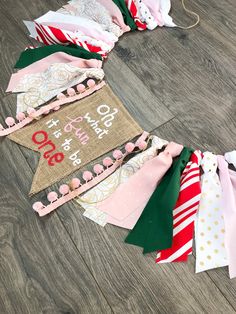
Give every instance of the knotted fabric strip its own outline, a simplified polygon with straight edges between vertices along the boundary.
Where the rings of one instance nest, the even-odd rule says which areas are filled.
[[[122,219],[120,217],[120,211],[122,212],[120,205],[123,206],[124,202],[117,204],[116,210],[114,209],[114,214],[112,217],[109,212],[109,206],[107,209],[106,204],[112,203],[113,197],[117,195],[118,199],[123,198],[123,195],[118,192],[121,186],[129,186],[128,182],[135,173],[140,172],[146,163],[157,155],[157,151],[169,143],[153,135],[151,147],[144,151],[136,155],[125,163],[125,164],[108,178],[89,191],[78,200],[78,203],[86,209],[83,215],[99,224],[103,226],[107,223],[113,224],[123,228],[132,229],[136,223],[144,207],[140,207],[132,213],[133,207],[129,208],[127,214],[121,213]]]
[[[11,78],[9,82],[8,87],[6,91],[7,92],[13,91],[19,83],[23,76],[26,75],[38,73],[41,73],[48,69],[51,65],[55,63],[66,64],[70,66],[81,68],[101,68],[102,66],[102,61],[96,59],[92,59],[88,60],[72,56],[63,52],[57,52],[42,59],[28,66],[21,70],[20,70],[16,73],[12,74]]]
[[[137,28],[137,27],[128,9],[126,5],[125,0],[113,0],[113,2],[117,5],[121,12],[123,16],[125,24],[129,26],[131,29],[132,30],[136,30]]]
[[[141,21],[139,16],[138,15],[138,10],[136,4],[137,3],[133,0],[125,0],[127,7],[136,25],[138,30],[140,31],[145,30],[147,29],[147,25]]]
[[[225,245],[228,258],[229,266],[229,272],[230,278],[236,277],[236,248],[235,244],[236,234],[236,179],[235,172],[228,170],[228,164],[225,160],[223,156],[218,156],[218,164],[220,180],[221,185],[222,189],[222,197],[223,211],[225,223]]]
[[[202,191],[201,198],[195,224],[196,261],[196,273],[211,269],[228,265],[227,256],[224,243],[225,227],[223,216],[222,197],[222,191],[219,178],[217,172],[217,156],[209,152],[205,152],[201,165],[204,172],[201,177],[201,185]]]
[[[201,151],[197,150],[192,154],[189,162],[188,163],[181,176],[180,185],[180,191],[178,199],[173,212],[173,243],[171,248],[158,252],[156,260],[156,263],[178,262],[182,262],[187,261],[189,254],[192,254],[192,248],[194,228],[194,222],[196,214],[199,204],[201,192],[200,181],[200,164],[202,157]]]
[[[67,54],[78,58],[82,58],[87,60],[92,59],[102,60],[102,58],[100,54],[94,53],[88,51],[83,48],[73,44],[68,46],[62,46],[57,44],[55,45],[45,46],[39,47],[32,49],[28,49],[22,52],[15,66],[15,68],[24,68],[46,57],[58,52],[63,52]]]
[[[182,146],[171,142],[166,148],[165,151],[158,156],[158,161],[156,164],[156,176],[161,169],[163,175],[166,174],[158,186],[159,179],[158,175],[154,185],[158,185],[148,202],[142,214],[134,228],[129,234],[124,242],[143,247],[143,253],[147,253],[168,248],[172,246],[173,230],[173,209],[176,203],[179,194],[180,186],[180,177],[182,172],[186,166],[193,151],[193,150]],[[173,161],[173,158],[179,155],[182,150],[182,152],[178,160]],[[150,175],[151,179],[155,180],[154,176]]]

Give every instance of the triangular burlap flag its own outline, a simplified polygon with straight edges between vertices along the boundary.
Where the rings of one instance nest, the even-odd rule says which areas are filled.
[[[35,122],[31,125],[11,134],[9,138],[17,143],[40,153],[41,157],[32,184],[30,194],[35,194],[74,172],[91,161],[129,140],[142,133],[142,129],[129,114],[119,99],[118,99],[107,85],[94,94],[60,110],[52,113]]]

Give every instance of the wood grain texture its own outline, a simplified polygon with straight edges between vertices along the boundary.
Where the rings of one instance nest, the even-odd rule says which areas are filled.
[[[46,200],[45,190],[31,200],[27,196],[38,161],[37,154],[36,154],[5,139],[0,142],[0,296],[0,313],[51,313],[185,313],[236,313],[236,281],[228,279],[227,267],[194,275],[194,254],[187,264],[154,265],[154,254],[143,256],[139,248],[122,243],[128,231],[112,226],[101,227],[82,216],[82,209],[72,202],[63,206],[50,216],[40,219],[31,210],[31,203],[37,199]],[[133,33],[124,35],[108,58],[104,68],[109,84],[141,126],[147,130],[154,130],[155,135],[200,149],[221,153],[235,148],[236,124],[236,110],[235,95],[236,75],[235,71],[236,59],[235,5],[234,0],[213,1],[191,0],[186,4],[201,15],[201,26],[189,31],[177,29],[158,29],[151,32]],[[1,108],[0,124],[7,115],[14,115],[16,109],[15,96],[6,96],[4,92],[14,65],[21,51],[33,41],[28,38],[22,20],[35,18],[51,9],[55,10],[66,1],[41,0],[33,3],[29,0],[18,2],[11,0],[1,0],[0,7],[0,66],[1,70],[0,83]],[[173,15],[177,24],[190,25],[193,19],[185,15],[179,1],[173,1]],[[59,188],[57,184],[51,188]]]

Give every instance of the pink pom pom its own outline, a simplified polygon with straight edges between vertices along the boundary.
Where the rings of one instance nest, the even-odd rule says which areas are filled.
[[[103,166],[99,164],[95,164],[93,168],[94,171],[97,175],[103,172],[104,170]]]
[[[60,186],[59,190],[60,194],[65,195],[69,193],[69,189],[70,190],[68,185],[64,184]]]
[[[80,179],[76,178],[73,178],[70,184],[71,188],[71,189],[75,190],[75,189],[79,188],[80,184],[81,186]]]
[[[123,153],[119,150],[115,150],[113,153],[113,157],[117,160],[121,159],[123,157]]]
[[[66,97],[63,93],[59,93],[57,96],[58,101],[59,100],[62,100],[66,98]]]
[[[67,90],[67,94],[70,96],[74,96],[76,93],[74,89],[72,88],[68,88]]]
[[[5,120],[6,124],[10,127],[14,125],[15,125],[15,119],[11,117],[7,117]]]
[[[130,142],[126,144],[125,147],[126,152],[131,153],[132,153],[135,147],[136,146],[132,143]]]
[[[147,142],[143,141],[142,141],[138,143],[138,146],[140,150],[145,150],[147,147]]]
[[[60,109],[60,105],[57,106],[53,108],[54,111],[58,111]]]
[[[24,113],[23,112],[19,112],[16,116],[16,119],[19,121],[23,121],[26,117]]]
[[[32,207],[33,207],[33,210],[38,212],[40,210],[44,208],[44,204],[43,206],[42,202],[35,202]]]
[[[29,108],[28,107],[27,112],[29,116],[35,113],[37,111],[33,108]]]
[[[86,182],[92,179],[93,177],[92,173],[89,171],[85,171],[83,174],[82,178],[83,176],[83,178]]]
[[[77,91],[81,93],[85,90],[85,86],[82,84],[78,84],[76,88],[77,88]]]
[[[56,192],[50,192],[47,196],[47,198],[49,202],[53,202],[57,200],[58,198],[58,196]]]
[[[93,79],[89,79],[87,82],[87,86],[90,87],[92,87],[96,85],[95,81]]]
[[[4,128],[0,123],[0,130],[4,130]]]
[[[49,106],[45,106],[44,109],[43,114],[46,115],[50,113],[50,107]]]
[[[108,167],[112,165],[113,163],[112,159],[109,157],[107,157],[103,159],[103,165],[106,167]]]

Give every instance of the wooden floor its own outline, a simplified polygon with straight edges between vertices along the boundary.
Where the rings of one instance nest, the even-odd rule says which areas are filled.
[[[123,243],[127,231],[109,225],[103,228],[83,217],[80,209],[73,202],[62,207],[48,217],[39,219],[30,208],[34,200],[27,196],[38,160],[38,156],[4,138],[0,144],[0,313],[34,314],[75,313],[217,313],[236,313],[236,280],[229,280],[227,267],[194,275],[194,255],[187,264],[155,265],[153,255],[143,256],[140,249]],[[105,64],[106,79],[144,129],[148,130],[167,140],[173,140],[193,147],[220,153],[236,148],[236,19],[236,9],[235,0],[189,0],[186,4],[201,15],[201,26],[188,31],[177,29],[157,29],[151,32],[138,32],[125,35],[119,42]],[[0,70],[1,121],[8,115],[14,115],[16,108],[16,97],[8,96],[4,92],[16,61],[21,51],[32,42],[28,37],[22,20],[36,18],[51,9],[55,10],[65,2],[53,0],[25,1],[0,0]],[[173,0],[173,15],[179,24],[188,25],[193,21],[184,14],[179,0]],[[39,196],[44,200],[46,193],[42,192]]]

